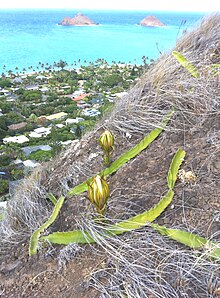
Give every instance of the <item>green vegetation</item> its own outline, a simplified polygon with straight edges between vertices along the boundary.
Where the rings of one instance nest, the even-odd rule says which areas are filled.
[[[115,63],[109,64],[103,59],[99,59],[94,63],[90,63],[86,66],[81,66],[80,69],[74,69],[66,70],[67,63],[61,60],[51,65],[40,63],[37,67],[38,71],[36,72],[33,67],[28,68],[33,71],[31,74],[21,74],[10,71],[10,75],[6,76],[4,72],[0,78],[0,145],[4,155],[0,155],[0,169],[9,171],[9,179],[14,179],[23,175],[15,174],[15,167],[11,167],[11,163],[16,159],[24,160],[29,159],[39,162],[46,162],[61,151],[63,142],[69,141],[81,138],[83,134],[92,129],[97,121],[107,112],[109,112],[117,99],[114,94],[128,89],[139,75],[144,71],[145,66],[137,66],[126,64],[119,64]],[[22,155],[22,148],[25,147],[39,146],[40,145],[51,145],[52,151],[44,151],[40,150],[33,152],[27,156]],[[26,143],[3,142],[4,138],[21,136],[22,134],[29,139]],[[50,133],[34,135],[36,130],[43,127],[51,129]],[[45,117],[61,112],[67,113],[64,117],[51,119]],[[66,123],[66,119],[76,119],[81,118],[79,123]],[[86,109],[92,109],[96,112],[92,114],[86,114]],[[81,100],[73,100],[82,94],[87,95]],[[6,148],[11,146],[12,151]]]
[[[176,51],[173,51],[172,53],[173,55],[182,66],[194,77],[197,78],[199,77],[199,74],[195,66],[186,59],[183,55]]]
[[[185,158],[185,151],[179,149],[174,156],[170,165],[167,177],[167,183],[168,189],[167,193],[159,202],[159,203],[149,210],[128,219],[112,225],[105,226],[104,221],[100,227],[100,236],[106,238],[125,233],[142,227],[148,224],[159,233],[194,249],[200,248],[205,249],[209,248],[208,256],[220,259],[220,250],[215,243],[192,233],[187,232],[175,229],[171,229],[151,223],[168,207],[172,201],[174,194],[174,188],[180,167]],[[106,205],[109,195],[109,187],[104,178],[104,173],[102,177],[98,175],[87,181],[88,195],[90,201],[95,207],[97,212],[103,216],[106,211]],[[61,232],[56,232],[48,235],[41,238],[42,241],[49,241],[50,243],[61,244],[79,243],[83,244],[88,243],[95,243],[96,239],[90,235],[88,231],[74,230],[75,231]],[[51,193],[49,197],[53,204],[55,204],[54,210],[50,218],[36,231],[32,235],[30,242],[29,254],[31,256],[37,253],[38,241],[42,232],[51,224],[52,224],[58,215],[65,198],[61,198],[57,201]],[[126,161],[135,156],[147,147],[144,141],[148,140],[148,144],[152,142],[158,134],[154,130],[137,145],[123,155],[123,157],[127,157]],[[100,137],[102,147],[105,146],[112,147],[114,138],[110,132],[108,135],[104,134]],[[69,194],[77,194],[76,189],[74,193],[73,191],[78,187],[78,193],[84,191],[84,183],[73,189]],[[162,123],[166,125],[173,113],[172,111]],[[120,168],[124,163],[121,163],[120,166],[114,167],[114,171]]]
[[[100,236],[105,238],[106,237],[111,237],[115,235],[119,235],[133,230],[138,229],[148,224],[153,222],[167,207],[172,201],[174,194],[173,188],[174,188],[180,166],[183,161],[185,156],[185,152],[179,149],[172,160],[168,173],[167,180],[169,189],[167,193],[160,201],[156,206],[145,212],[137,215],[127,220],[118,223],[111,226],[103,227],[103,231],[100,230]],[[215,258],[220,259],[220,250],[217,243],[212,242],[204,238],[194,234],[190,232],[187,232],[175,229],[169,229],[163,226],[156,224],[151,224],[150,226],[162,235],[170,238],[178,242],[190,247],[194,249],[204,249],[208,251],[207,256]],[[90,243],[94,243],[97,241],[87,231],[73,230],[75,231],[61,232],[56,232],[40,238],[44,241],[48,241],[55,244],[62,244],[66,245],[72,243],[79,243],[83,244]]]
[[[161,127],[163,128],[157,128],[152,131],[138,144],[120,157],[108,168],[103,171],[102,174],[103,177],[111,174],[118,170],[122,166],[128,161],[135,156],[148,147],[149,144],[152,143],[161,132],[168,122],[173,114],[172,110],[165,118],[162,122]],[[34,232],[32,236],[30,241],[30,245],[29,254],[32,255],[36,253],[37,251],[38,240],[41,232],[43,232],[45,228],[49,226],[48,223],[51,223],[51,218],[53,218],[53,222],[56,218],[58,214],[57,211],[58,202],[60,202],[60,200],[56,202],[56,198],[51,194],[48,195],[53,204],[56,203],[53,213],[48,221],[41,226],[38,230]],[[88,189],[88,184],[91,185],[93,178],[92,178],[87,181],[77,186],[67,194],[69,195],[73,195],[81,193]],[[80,236],[81,231],[73,231],[73,234],[82,239],[83,235]],[[173,164],[169,172],[175,173],[176,168]],[[167,193],[168,199],[173,197],[171,190]],[[105,203],[102,207],[105,208],[106,200],[106,196],[101,198],[104,199]],[[162,201],[162,205],[164,205],[164,200],[166,200],[166,196]],[[93,201],[94,199],[94,195],[91,199]],[[156,208],[160,209],[160,205]],[[111,233],[112,233],[113,229],[110,229]],[[106,190],[106,183],[104,187]],[[180,155],[182,159],[182,154],[180,154]],[[178,155],[179,157],[179,152]],[[153,211],[148,211],[151,212]],[[72,232],[67,232],[70,233]]]
[[[0,78],[0,87],[2,88],[11,87],[12,83],[11,83],[10,79],[8,79]]]
[[[64,202],[64,197],[61,197],[57,202],[55,206],[52,214],[46,222],[38,229],[34,232],[30,240],[29,255],[31,256],[37,253],[37,248],[38,240],[40,236],[40,234],[54,222],[57,217],[62,206]]]
[[[172,116],[174,112],[175,111],[170,111],[167,115],[162,122],[160,128],[156,128],[149,133],[143,140],[134,147],[129,150],[123,154],[117,159],[107,168],[103,170],[100,174],[106,177],[112,174],[118,170],[122,165],[126,164],[129,160],[133,158],[148,147],[160,134],[169,121]],[[79,194],[87,190],[87,181],[91,182],[92,177],[89,180],[84,182],[79,185],[78,185],[68,192],[69,197],[70,196]]]
[[[6,180],[0,179],[0,195],[7,193],[9,186],[9,182]]]
[[[51,151],[47,151],[39,150],[35,152],[34,152],[29,155],[29,159],[32,159],[37,161],[44,162],[48,161],[53,157],[53,153]]]
[[[125,220],[114,225],[110,226],[104,228],[104,237],[107,237],[115,235],[119,235],[132,230],[141,228],[147,224],[153,222],[167,207],[171,202],[173,198],[174,194],[173,188],[174,188],[177,177],[178,171],[183,161],[185,156],[185,152],[179,149],[172,160],[168,173],[167,179],[168,183],[168,187],[169,189],[167,193],[160,201],[157,205],[149,210],[135,216],[127,220]],[[86,243],[88,240],[88,232],[84,233],[80,231],[72,231],[72,232],[56,232],[50,235],[42,238],[45,240],[48,240],[53,243],[57,243],[56,240],[60,244],[69,244],[66,242],[72,239],[69,243],[77,241],[78,243]],[[96,242],[90,235],[91,243]],[[67,239],[64,238],[67,233]],[[80,232],[81,232],[81,236],[79,238]],[[62,243],[60,240],[65,241]],[[61,235],[61,239],[59,239],[59,235],[60,237]],[[83,241],[79,242],[78,241]]]

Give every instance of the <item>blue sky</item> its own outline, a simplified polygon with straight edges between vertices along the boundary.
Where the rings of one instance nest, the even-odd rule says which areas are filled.
[[[179,11],[208,11],[206,12],[215,11],[220,11],[220,0],[186,0],[182,1],[166,0],[116,0],[107,1],[99,0],[11,0],[3,1],[5,0],[0,0],[0,9],[11,8],[52,8],[75,9],[97,9],[104,10],[102,9],[123,10],[140,10]]]

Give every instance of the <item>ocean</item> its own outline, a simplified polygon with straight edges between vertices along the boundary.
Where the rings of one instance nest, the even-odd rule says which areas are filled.
[[[81,11],[86,15],[96,22],[100,24],[99,26],[83,27],[69,27],[59,26],[58,23],[66,16],[73,16],[80,11],[68,10],[0,10],[0,72],[10,70],[15,71],[15,69],[21,72],[23,68],[27,69],[31,67],[35,68],[40,62],[46,64],[53,64],[61,59],[66,61],[70,65],[75,63],[79,64],[97,60],[99,58],[105,59],[109,62],[116,61],[136,63],[142,63],[142,56],[146,56],[150,59],[157,59],[161,53],[171,50],[175,45],[176,41],[185,29],[190,29],[205,15],[201,13],[165,12],[139,11]],[[137,23],[148,15],[154,15],[168,26],[165,27],[155,28],[138,26]]]

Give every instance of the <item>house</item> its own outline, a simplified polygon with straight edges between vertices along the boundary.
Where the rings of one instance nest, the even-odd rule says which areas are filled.
[[[51,128],[49,127],[40,127],[35,129],[34,128],[34,132],[39,133],[37,134],[48,135],[50,132]]]
[[[36,78],[36,80],[46,81],[48,78],[47,77],[42,75],[38,75]]]
[[[103,103],[103,99],[100,97],[96,97],[95,99],[95,97],[91,99],[90,98],[89,103],[93,104],[91,105],[97,104],[102,104]]]
[[[84,93],[84,89],[80,88],[79,89],[79,90],[74,91],[73,96],[76,97],[77,97],[83,94]]]
[[[12,81],[13,84],[21,84],[23,81],[21,77],[15,77]]]
[[[52,150],[52,147],[48,145],[40,145],[38,146],[30,146],[21,148],[25,155],[26,156],[28,156],[33,152],[40,150],[44,151],[48,151]]]
[[[42,92],[48,92],[49,90],[49,88],[45,86],[43,88],[42,86],[39,90]]]
[[[62,89],[67,90],[71,88],[71,86],[67,85],[65,86],[63,86]]]
[[[6,101],[11,102],[17,100],[18,96],[14,94],[10,93],[5,97],[7,97]]]
[[[59,113],[53,114],[49,116],[45,116],[46,119],[49,120],[54,120],[62,118],[66,116],[67,114],[68,113],[61,112]]]
[[[73,141],[72,140],[68,140],[67,141],[59,142],[62,144],[60,145],[67,146],[73,143]]]
[[[29,137],[34,138],[41,138],[42,136],[42,135],[37,133],[33,131],[29,133]]]
[[[34,168],[38,166],[39,165],[41,165],[35,161],[31,160],[26,160],[24,161],[23,162],[24,166],[27,167]]]
[[[25,86],[25,89],[29,91],[34,91],[39,90],[39,86],[37,85],[29,85]]]
[[[12,142],[20,144],[27,142],[29,142],[29,139],[24,135],[19,135],[21,136],[8,137],[4,138],[3,141],[4,144],[11,142]]]
[[[92,105],[83,101],[79,101],[78,103],[77,101],[77,107],[81,109],[90,108],[91,106]]]
[[[97,116],[101,114],[101,112],[95,109],[91,109],[93,108],[89,109],[86,109],[83,111],[82,112],[83,115],[93,117],[93,116]]]
[[[79,80],[78,83],[80,87],[84,87],[83,86],[86,81],[87,80]]]
[[[17,168],[22,168],[23,166],[23,161],[21,159],[17,159],[13,161],[12,160],[12,164],[16,165]]]
[[[41,127],[34,129],[34,131],[30,132],[29,137],[35,138],[39,138],[47,136],[49,133],[50,135],[51,129],[51,127]]]
[[[66,125],[60,124],[56,124],[56,127],[58,128],[62,128]]]
[[[6,89],[1,89],[1,94],[2,92],[4,96],[6,96],[10,94],[10,91]]]
[[[79,101],[83,100],[89,96],[91,94],[81,94],[80,96],[72,98],[73,101]]]
[[[18,130],[23,128],[28,124],[25,122],[21,122],[21,123],[9,125],[8,128],[8,129],[13,130]]]
[[[86,120],[84,118],[78,117],[74,119],[69,118],[67,119],[66,119],[65,123],[67,124],[65,125],[72,124],[76,124],[80,122]]]
[[[74,96],[74,94],[66,94],[68,95],[64,95],[61,97],[66,97],[72,99]]]

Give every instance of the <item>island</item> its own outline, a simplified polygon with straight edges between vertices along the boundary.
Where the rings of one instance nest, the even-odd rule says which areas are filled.
[[[163,23],[158,19],[154,16],[148,16],[146,17],[138,23],[138,24],[142,26],[157,27],[162,27],[166,25]]]
[[[73,18],[69,17],[65,17],[60,23],[57,24],[64,26],[91,26],[98,25],[98,23],[96,23],[92,20],[86,16],[81,13],[76,14]]]

